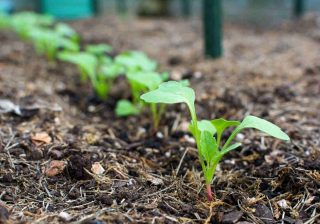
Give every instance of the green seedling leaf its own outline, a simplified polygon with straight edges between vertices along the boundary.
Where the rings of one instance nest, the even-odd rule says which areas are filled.
[[[168,81],[168,80],[170,76],[168,72],[164,72],[160,74],[160,76],[163,82]]]
[[[98,64],[98,60],[97,59],[94,55],[84,52],[79,52],[75,53],[71,52],[62,52],[58,54],[58,58],[63,61],[69,62],[74,64],[78,66],[81,72],[84,73],[85,76],[94,77],[96,73],[96,69]]]
[[[72,40],[77,41],[79,38],[78,34],[76,32],[73,28],[68,25],[64,23],[60,23],[56,24],[56,25],[54,29],[56,33],[62,36],[72,38]]]
[[[222,118],[219,119],[211,120],[212,126],[213,124],[217,131],[217,138],[218,146],[220,143],[222,134],[225,129],[232,126],[236,126],[240,125],[240,122],[238,121],[229,121]]]
[[[56,46],[58,46],[58,48],[62,48],[64,50],[75,52],[79,51],[79,46],[76,42],[72,41],[69,39],[62,37],[60,37],[56,39],[57,43]]]
[[[112,63],[108,65],[102,65],[101,68],[101,76],[102,74],[105,78],[112,79],[113,79],[120,75],[123,71],[123,67],[115,63]]]
[[[201,132],[200,143],[200,147],[201,155],[203,156],[205,161],[209,164],[210,164],[214,157],[219,154],[218,150],[218,146],[216,140],[209,131],[203,131]]]
[[[105,100],[107,98],[109,91],[109,86],[104,83],[105,82],[100,82],[96,80],[91,80],[93,87],[97,95],[100,99]]]
[[[17,32],[22,39],[28,39],[29,36],[35,28],[45,28],[51,26],[54,22],[54,21],[53,17],[46,15],[42,15],[30,12],[20,12],[22,13],[17,13],[12,16],[11,15],[10,23],[10,27]]]
[[[197,122],[197,127],[200,132],[204,132],[205,131],[209,132],[212,136],[216,133],[216,128],[212,125],[210,121],[206,120],[202,120]],[[194,124],[192,120],[191,123],[189,125],[189,131],[191,132],[194,137],[196,137],[195,128],[193,124]]]
[[[179,81],[182,85],[188,87],[186,86],[190,86],[190,84],[189,80],[185,79],[184,79],[180,81]]]
[[[78,51],[79,49],[79,45],[68,38],[61,35],[50,29],[46,28],[34,28],[31,33],[30,31],[29,37],[34,43],[35,46],[38,53],[46,53],[46,54],[49,59],[53,59],[56,55],[57,51],[62,49],[70,51]]]
[[[140,113],[140,110],[134,105],[129,101],[127,100],[121,100],[117,102],[116,111],[116,115],[120,117],[128,116],[132,115],[136,115]]]
[[[143,52],[135,51],[127,51],[122,53],[115,58],[115,62],[120,64],[130,71],[142,70],[143,71],[155,71],[157,67],[157,63],[146,56]]]
[[[111,53],[113,49],[112,48],[110,45],[104,44],[90,44],[85,47],[85,51],[86,51],[97,56],[102,56],[106,54],[107,53]]]
[[[173,81],[169,81],[159,85],[158,89],[149,92],[142,95],[140,98],[146,102],[151,103],[162,103],[169,104],[182,103],[186,103],[188,106],[192,114],[195,110],[194,109],[195,94],[192,88],[186,87],[179,82]]]
[[[158,73],[154,72],[137,71],[133,72],[129,72],[127,75],[129,82],[134,82],[140,85],[141,86],[145,87],[149,90],[153,90],[157,88],[162,82],[162,78],[161,77]]]
[[[222,151],[222,153],[223,155],[241,146],[243,144],[239,143],[234,143],[236,144],[233,144],[228,147]]]
[[[216,128],[217,132],[217,133],[221,133],[227,128],[232,126],[236,126],[240,125],[240,122],[238,121],[229,121],[222,118],[219,119],[211,120],[211,124]]]
[[[290,140],[289,136],[285,133],[277,126],[266,120],[250,115],[246,117],[245,118],[241,123],[236,129],[235,132],[237,133],[243,129],[248,128],[254,128],[259,130],[273,137],[283,140],[288,141]]]
[[[202,121],[198,121],[198,130],[199,128],[200,132],[204,132],[205,131],[210,133],[212,137],[217,131],[216,129],[209,120],[200,120]]]

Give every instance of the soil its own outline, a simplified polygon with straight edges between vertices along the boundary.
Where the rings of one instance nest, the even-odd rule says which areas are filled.
[[[60,62],[48,61],[43,57],[36,55],[31,45],[18,39],[16,35],[7,31],[0,31],[0,98],[10,100],[21,107],[20,116],[13,112],[0,114],[0,223],[215,223],[320,223],[320,50],[320,36],[317,16],[267,29],[258,29],[230,24],[225,26],[224,57],[218,60],[209,60],[202,57],[201,21],[195,20],[160,19],[120,19],[109,17],[80,21],[71,23],[82,36],[82,43],[109,43],[115,48],[113,54],[130,49],[142,50],[158,61],[161,70],[169,71],[172,79],[190,79],[191,85],[196,91],[197,99],[196,105],[199,118],[213,119],[219,117],[241,120],[248,113],[270,120],[282,128],[291,138],[291,142],[282,142],[250,129],[236,137],[243,142],[243,146],[225,156],[218,168],[212,185],[215,198],[210,204],[206,199],[201,171],[194,142],[187,130],[189,115],[185,105],[175,105],[169,106],[157,132],[152,131],[150,116],[147,110],[140,116],[125,118],[117,118],[114,113],[115,104],[118,99],[131,97],[124,78],[117,79],[108,101],[104,102],[98,101],[88,85],[79,83],[79,77],[75,67]],[[95,174],[92,168],[99,163],[105,170],[102,175]]]

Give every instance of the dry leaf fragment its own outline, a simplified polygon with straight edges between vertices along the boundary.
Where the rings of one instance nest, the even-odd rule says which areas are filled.
[[[92,164],[91,170],[94,174],[99,175],[103,174],[105,171],[105,170],[101,165],[99,162],[96,162]]]
[[[19,106],[15,104],[11,101],[6,99],[0,99],[0,114],[2,113],[6,113],[13,112],[18,115],[21,115],[21,111]]]
[[[283,209],[288,209],[289,207],[289,206],[286,200],[284,199],[277,201],[277,204]]]
[[[147,173],[142,173],[142,174],[147,180],[148,181],[155,185],[163,185],[164,183],[162,179],[155,177]]]
[[[37,133],[31,137],[33,143],[37,145],[38,146],[39,146],[50,143],[52,140],[50,136],[45,132],[39,132],[41,133]]]
[[[45,171],[46,176],[51,177],[55,176],[63,172],[66,166],[66,162],[64,161],[56,160],[52,160],[54,161],[51,161]]]

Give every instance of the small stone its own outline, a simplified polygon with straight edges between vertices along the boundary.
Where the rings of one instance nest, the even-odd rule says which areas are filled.
[[[287,201],[284,199],[280,200],[276,203],[283,209],[285,209],[289,208]]]
[[[242,141],[243,141],[245,137],[244,134],[240,133],[239,132],[236,136],[236,140],[241,142]]]
[[[227,224],[231,224],[235,223],[242,217],[243,213],[242,211],[233,211],[229,213],[228,213],[225,215],[224,216],[222,222],[222,223]]]
[[[180,130],[184,132],[188,132],[189,128],[189,122],[185,121],[181,122],[181,123],[179,127]]]
[[[270,222],[270,224],[274,223],[275,220],[273,219],[273,215],[270,209],[266,206],[262,204],[258,204],[254,207],[255,209],[255,215],[261,219],[264,223],[269,224]]]
[[[90,112],[94,112],[96,110],[95,106],[90,105],[88,108],[89,113]]]
[[[62,220],[67,222],[71,220],[72,218],[72,216],[68,213],[63,211],[59,213],[59,218],[63,219]]]
[[[161,139],[165,136],[160,132],[157,132],[156,135],[157,138]]]
[[[165,154],[166,157],[169,158],[171,157],[171,152],[169,151],[168,150]]]
[[[194,74],[194,76],[196,79],[200,79],[203,75],[200,71],[196,71]]]
[[[193,143],[195,143],[195,139],[187,135],[184,135],[184,140],[187,142],[195,144]]]

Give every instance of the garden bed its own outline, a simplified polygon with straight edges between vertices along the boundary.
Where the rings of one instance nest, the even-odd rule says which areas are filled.
[[[294,23],[268,30],[254,30],[245,27],[227,26],[225,30],[225,58],[216,61],[204,60],[202,56],[201,27],[200,21],[163,20],[133,20],[129,22],[112,18],[103,18],[72,23],[75,29],[79,32],[83,43],[107,43],[114,46],[115,53],[130,49],[142,50],[159,62],[161,69],[169,71],[172,79],[189,78],[197,96],[196,106],[199,112],[199,118],[223,118],[241,120],[247,114],[257,115],[271,121],[281,127],[292,138],[290,143],[281,142],[253,131],[237,136],[245,142],[241,148],[225,156],[216,174],[213,184],[215,200],[209,204],[204,194],[202,176],[194,141],[186,128],[190,118],[184,105],[169,106],[157,132],[152,131],[149,113],[127,118],[117,118],[114,113],[116,100],[131,96],[124,78],[118,78],[108,100],[104,103],[98,100],[87,85],[79,83],[77,71],[73,66],[58,62],[49,62],[42,57],[36,55],[31,45],[22,42],[11,32],[0,32],[0,98],[10,100],[22,108],[21,115],[10,113],[0,115],[0,222],[8,219],[14,222],[66,222],[95,223],[112,222],[173,223],[177,222],[272,223],[283,221],[287,223],[300,223],[319,219],[320,149],[320,75],[319,33],[314,32],[315,18],[298,23],[303,30],[297,31]],[[95,175],[92,166],[96,161],[105,169],[104,176]],[[58,162],[59,174],[50,176],[53,159]]]

